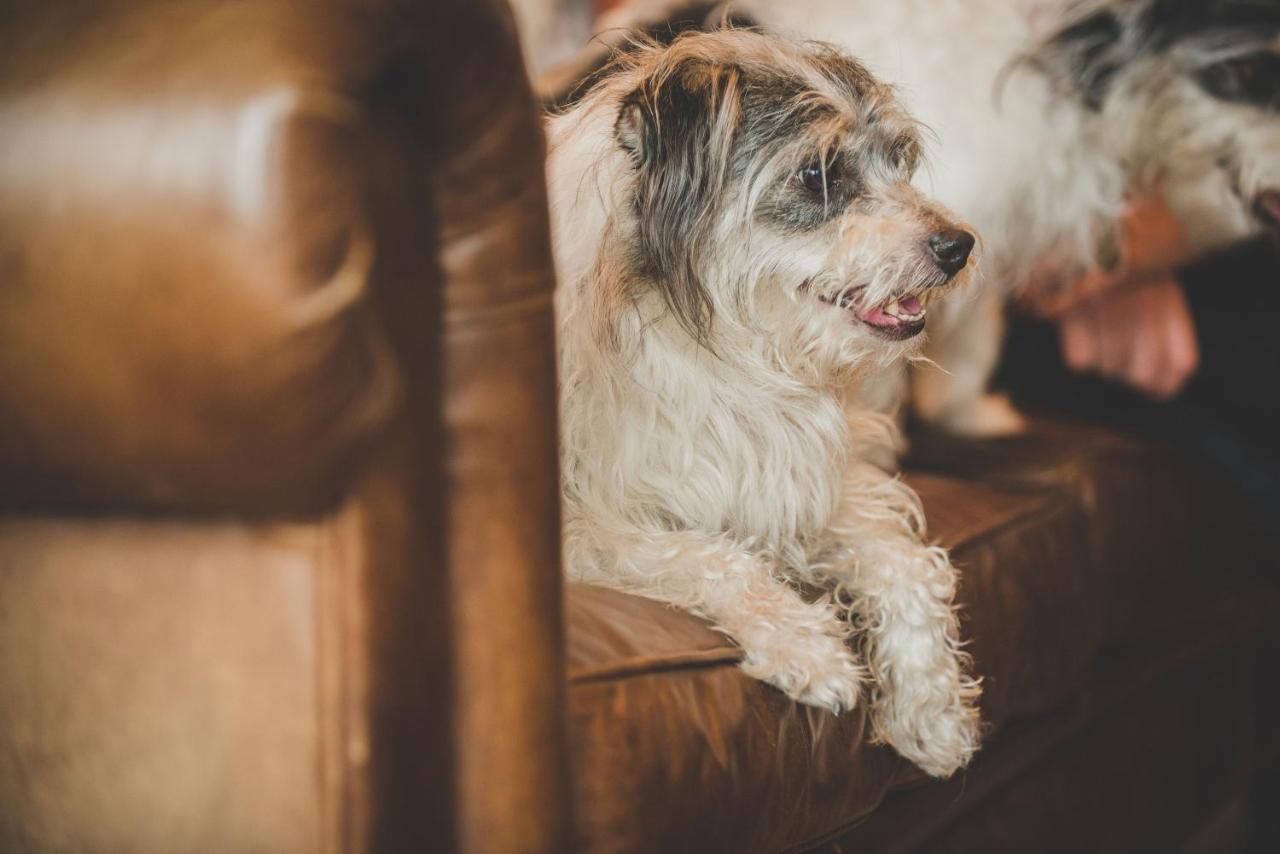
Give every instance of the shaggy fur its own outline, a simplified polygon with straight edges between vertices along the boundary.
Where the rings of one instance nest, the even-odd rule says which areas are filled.
[[[868,701],[874,733],[933,775],[947,775],[966,763],[978,743],[977,684],[967,676],[952,603],[957,579],[944,551],[925,544],[919,502],[906,486],[876,465],[898,441],[890,420],[850,405],[849,390],[917,349],[926,302],[969,275],[972,237],[910,185],[920,148],[916,125],[865,68],[826,46],[796,44],[746,31],[683,35],[668,47],[634,41],[572,110],[551,120],[549,169],[558,268],[566,563],[572,577],[664,601],[707,617],[744,648],[743,670],[799,700],[838,712]],[[826,587],[822,598],[804,597],[799,585]]]
[[[1002,304],[1016,286],[1034,278],[1051,286],[1070,283],[1089,268],[1121,265],[1119,223],[1128,198],[1159,185],[1183,220],[1196,251],[1207,252],[1276,226],[1280,217],[1280,0],[743,0],[726,5],[740,16],[771,29],[823,37],[858,55],[876,75],[899,86],[907,106],[934,134],[929,170],[917,180],[921,188],[974,223],[984,236],[984,274],[991,287],[975,290],[969,300],[949,300],[931,319],[926,354],[933,366],[913,370],[911,394],[918,415],[961,433],[990,434],[1017,430],[1022,420],[1004,400],[984,394],[1002,339]],[[879,386],[868,390],[877,404],[892,410],[906,395],[906,368],[882,374]],[[681,3],[633,0],[605,24],[655,19]]]

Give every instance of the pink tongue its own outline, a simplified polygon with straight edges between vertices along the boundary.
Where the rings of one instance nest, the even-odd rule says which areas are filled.
[[[904,322],[897,318],[884,312],[881,307],[876,307],[861,316],[864,321],[875,325],[886,326],[897,326]],[[917,298],[913,296],[909,296],[898,299],[899,310],[903,313],[910,315],[914,315],[920,312],[922,308]]]
[[[1280,223],[1280,193],[1274,192],[1266,192],[1259,199],[1259,204],[1271,218],[1275,222]]]
[[[865,322],[880,326],[893,326],[900,322],[895,318],[886,314],[881,308],[877,307],[859,316]]]

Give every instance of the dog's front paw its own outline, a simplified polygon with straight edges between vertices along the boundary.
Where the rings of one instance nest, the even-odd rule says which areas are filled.
[[[965,680],[953,686],[950,702],[941,708],[931,707],[910,707],[889,697],[884,698],[877,711],[879,729],[882,739],[931,776],[945,778],[967,765],[980,743],[980,718],[976,703],[978,688],[976,684]]]
[[[815,631],[781,631],[776,628],[761,631],[759,638],[741,638],[745,654],[742,668],[748,675],[773,685],[797,701],[829,710],[836,714],[852,709],[857,703],[863,672],[852,652],[839,637]]]

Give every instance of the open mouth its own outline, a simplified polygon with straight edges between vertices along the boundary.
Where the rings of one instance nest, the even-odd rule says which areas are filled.
[[[847,312],[882,337],[894,340],[904,340],[915,336],[924,329],[926,309],[923,299],[913,295],[903,296],[882,305],[868,308],[859,306],[854,292],[846,291],[836,296],[818,295],[821,301]]]
[[[1280,189],[1271,189],[1261,190],[1250,198],[1244,187],[1239,168],[1232,165],[1228,160],[1219,164],[1227,173],[1230,188],[1240,202],[1266,230],[1280,238]]]
[[[1254,215],[1266,228],[1274,233],[1280,234],[1280,190],[1270,190],[1262,192],[1255,196],[1252,207]]]

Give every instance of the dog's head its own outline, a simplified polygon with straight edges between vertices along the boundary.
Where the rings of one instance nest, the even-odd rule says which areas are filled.
[[[1067,25],[1045,43],[1034,59],[1110,126],[1130,164],[1146,170],[1146,177],[1164,182],[1177,206],[1190,212],[1194,229],[1207,230],[1213,244],[1246,237],[1265,228],[1280,234],[1280,0],[1089,0],[1075,4]]]
[[[623,57],[607,85],[616,104],[615,143],[625,153],[627,198],[618,213],[634,282],[660,295],[661,303],[685,331],[724,358],[748,348],[787,368],[819,375],[911,352],[925,324],[926,305],[951,284],[968,277],[975,238],[948,213],[921,196],[909,183],[920,157],[919,131],[891,93],[861,66],[828,46],[794,43],[743,29],[683,35],[668,46],[641,45]]]

